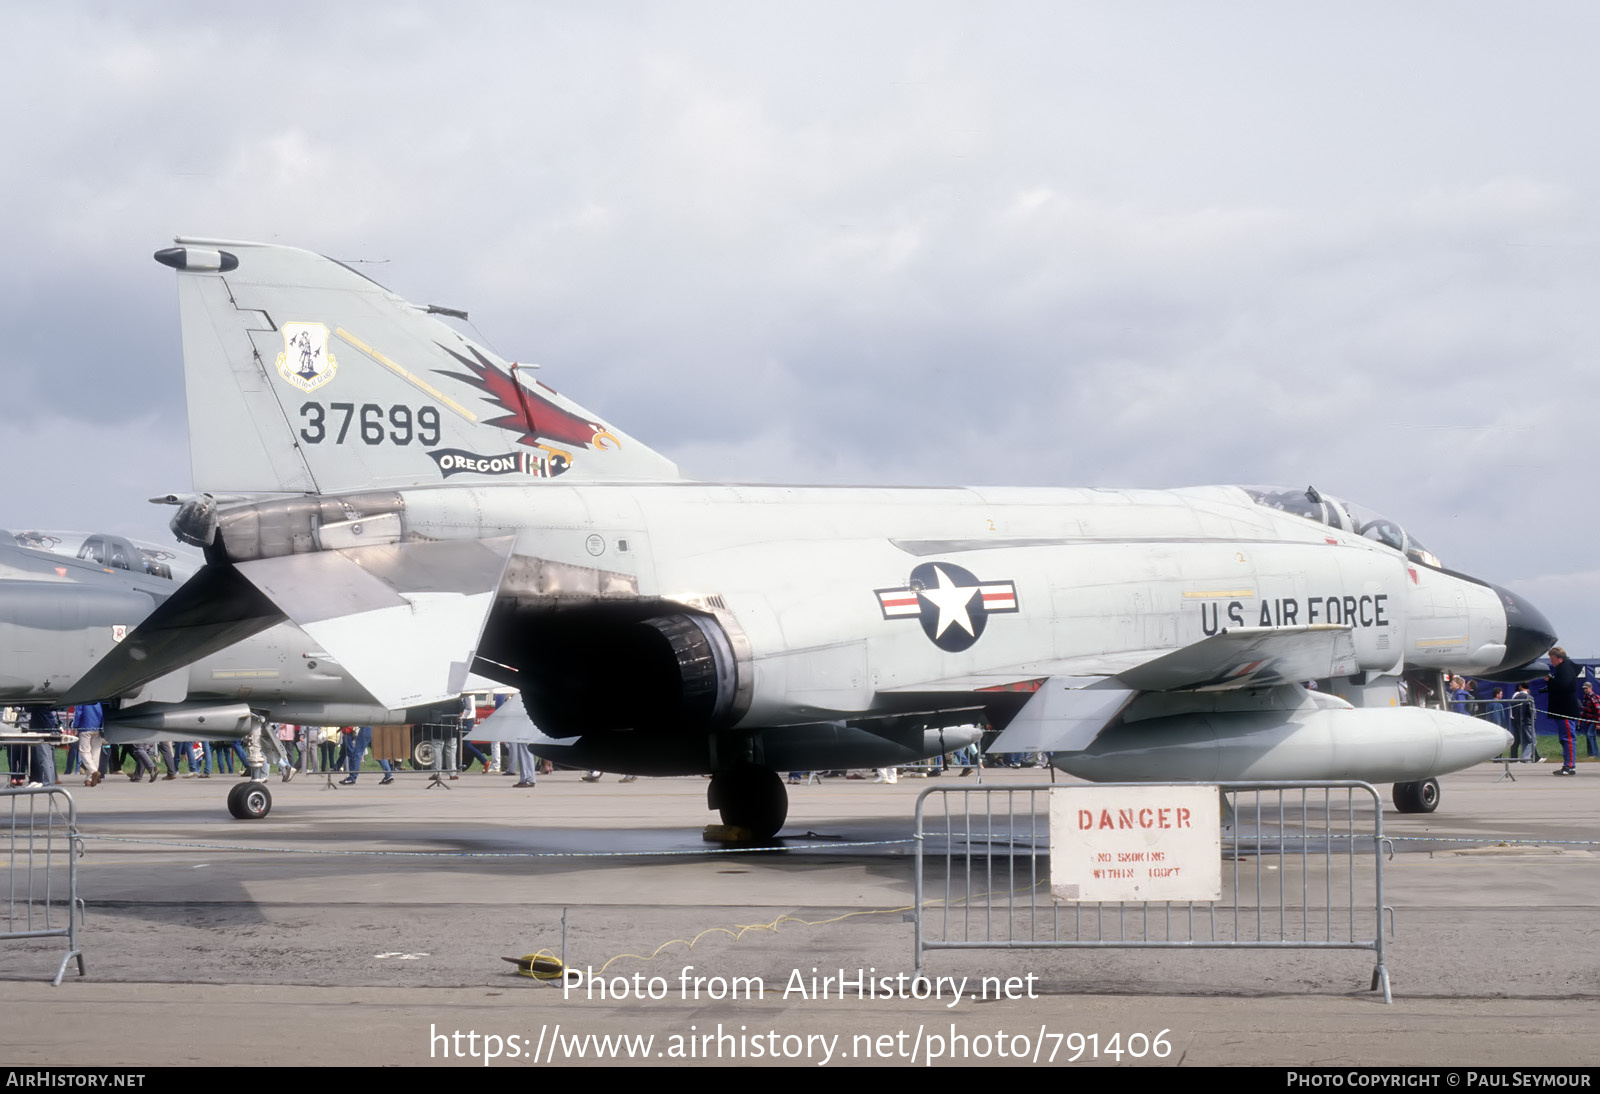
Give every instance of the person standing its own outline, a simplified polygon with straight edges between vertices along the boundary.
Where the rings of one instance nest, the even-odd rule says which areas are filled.
[[[1582,669],[1569,660],[1562,647],[1553,647],[1549,652],[1552,671],[1546,678],[1545,688],[1548,713],[1556,723],[1558,738],[1562,746],[1563,766],[1552,774],[1575,776],[1575,721],[1580,715],[1578,684]]]
[[[288,723],[280,723],[277,727],[277,735],[285,760],[285,771],[290,772],[302,768],[302,751],[298,744],[301,727]],[[293,774],[286,774],[285,779],[291,778]]]
[[[1511,712],[1508,704],[1504,699],[1504,688],[1497,687],[1492,690],[1492,696],[1481,716],[1511,734],[1511,742],[1507,751],[1507,759],[1517,759],[1518,746],[1516,733],[1511,723]]]
[[[452,778],[469,769],[473,760],[477,759],[482,765],[484,773],[489,772],[490,760],[468,739],[475,729],[477,721],[476,697],[470,693],[464,693],[461,697],[462,704],[458,737],[457,754],[458,764],[451,764]]]
[[[1582,732],[1585,739],[1586,753],[1590,759],[1600,756],[1600,748],[1597,748],[1597,730],[1600,730],[1600,697],[1595,694],[1592,683],[1585,681],[1582,686],[1582,693],[1580,697],[1580,704],[1582,723]]]
[[[151,745],[147,743],[131,744],[130,749],[134,762],[134,770],[129,776],[132,781],[136,783],[141,781],[147,773],[151,783],[156,782],[158,775],[155,754]]]
[[[101,703],[78,703],[73,719],[73,727],[78,737],[78,753],[81,770],[85,773],[84,782],[85,787],[97,786],[102,780],[100,768],[103,721],[103,708]]]
[[[342,732],[340,727],[327,726],[319,728],[317,735],[319,764],[319,772],[326,773],[339,769],[341,762],[341,738]]]
[[[514,742],[509,745],[509,760],[518,777],[518,782],[514,784],[515,788],[531,788],[536,785],[537,773],[537,762],[531,750],[530,745],[525,742]]]
[[[1536,729],[1534,701],[1526,682],[1518,684],[1511,701],[1513,729],[1517,737],[1518,757],[1522,763],[1540,763],[1536,745]]]
[[[199,740],[193,743],[194,752],[201,764],[201,768],[198,774],[198,778],[209,779],[212,773],[212,763],[214,752],[213,743],[208,740]],[[218,761],[220,773],[220,758]]]
[[[41,743],[28,746],[25,782],[28,787],[52,786],[57,784],[54,744]],[[55,734],[59,732],[60,722],[56,711],[46,706],[37,706],[30,709],[28,732],[44,734]]]
[[[371,744],[372,730],[369,725],[359,727],[346,727],[345,743],[346,747],[346,763],[347,777],[340,782],[344,785],[355,785],[366,753]]]
[[[359,771],[360,760],[354,753],[356,744],[357,726],[345,726],[340,728],[340,749],[338,761],[338,769],[346,771],[346,777],[340,781],[340,785],[353,785],[356,781],[355,772]]]
[[[178,761],[171,742],[167,740],[162,740],[157,743],[156,747],[162,763],[166,768],[166,773],[163,777],[164,782],[177,779],[177,769]],[[156,780],[152,778],[152,782]]]
[[[435,748],[433,768],[436,778],[447,776],[452,781],[460,778],[458,766],[459,746],[465,726],[463,712],[472,709],[471,696],[463,696],[464,703],[456,715],[445,717],[439,727],[443,731],[435,742]]]

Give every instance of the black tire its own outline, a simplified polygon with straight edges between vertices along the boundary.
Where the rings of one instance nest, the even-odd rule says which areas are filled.
[[[1440,800],[1441,792],[1437,779],[1431,779],[1393,784],[1393,802],[1400,813],[1430,814],[1436,810]]]
[[[1392,792],[1392,800],[1398,812],[1403,813],[1411,813],[1416,811],[1416,790],[1417,784],[1413,782],[1398,782],[1393,785]]]
[[[708,791],[708,806],[718,810],[724,825],[746,829],[755,841],[764,842],[772,839],[782,827],[787,817],[787,792],[782,779],[776,771],[762,767],[746,766],[714,773]]]
[[[264,783],[253,781],[237,783],[229,792],[227,802],[229,812],[235,819],[246,820],[257,820],[265,818],[270,812],[272,803],[270,791]]]
[[[1416,784],[1417,788],[1418,812],[1423,813],[1433,813],[1437,808],[1440,802],[1441,792],[1437,779],[1429,778]]]

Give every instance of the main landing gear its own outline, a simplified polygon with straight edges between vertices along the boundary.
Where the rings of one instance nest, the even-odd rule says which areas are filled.
[[[1400,813],[1433,813],[1439,804],[1441,792],[1437,779],[1430,778],[1425,780],[1411,782],[1395,783],[1393,787],[1393,802]]]
[[[719,810],[723,825],[746,830],[753,841],[764,842],[774,837],[783,825],[787,815],[787,793],[781,778],[774,770],[752,765],[744,765],[713,773],[708,788],[708,807]]]
[[[263,819],[270,812],[272,801],[268,787],[262,782],[252,780],[238,783],[229,791],[227,802],[229,812],[234,818],[243,820]]]

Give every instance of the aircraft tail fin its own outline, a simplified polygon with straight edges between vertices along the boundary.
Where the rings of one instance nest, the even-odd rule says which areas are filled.
[[[335,493],[357,489],[550,478],[657,480],[679,478],[673,463],[528,375],[530,368],[507,362],[436,318],[461,312],[413,305],[338,261],[291,247],[182,238],[155,258],[177,270],[194,489],[207,492]]]

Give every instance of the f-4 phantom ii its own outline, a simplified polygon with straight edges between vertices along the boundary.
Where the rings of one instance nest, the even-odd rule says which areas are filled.
[[[181,587],[185,560],[112,534],[32,531],[0,532],[0,705],[68,704],[67,689]],[[439,711],[383,709],[301,630],[281,623],[128,692],[104,696],[118,700],[106,713],[104,736],[114,743],[244,739],[255,721],[268,720],[314,724],[402,724],[431,720]],[[238,783],[229,794],[229,807],[236,817],[259,817],[271,809],[271,795],[263,788]]]
[[[73,689],[83,697],[119,692],[284,617],[302,627],[384,705],[402,707],[454,694],[469,668],[521,689],[529,716],[577,762],[628,774],[710,773],[709,804],[728,823],[767,837],[782,827],[788,805],[778,770],[895,764],[953,749],[980,724],[1004,730],[990,751],[1051,751],[1059,767],[1091,779],[1357,778],[1395,783],[1401,808],[1432,809],[1438,775],[1492,757],[1508,740],[1497,726],[1440,710],[1400,705],[1398,682],[1450,671],[1485,673],[1530,662],[1555,640],[1546,618],[1506,590],[1446,569],[1399,525],[1317,491],[1225,486],[1154,490],[774,486],[685,481],[670,461],[436,318],[461,312],[413,305],[339,262],[289,247],[184,239],[155,256],[177,272],[195,490],[171,522],[180,539],[205,548],[207,566]],[[292,496],[222,505],[221,491]]]

